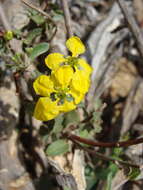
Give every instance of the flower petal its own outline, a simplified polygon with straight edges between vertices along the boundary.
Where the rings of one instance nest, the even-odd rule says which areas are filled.
[[[90,85],[90,81],[89,77],[86,76],[82,71],[78,70],[74,73],[74,74],[71,84],[71,89],[72,89],[82,94],[85,94],[88,90]]]
[[[54,87],[53,82],[50,77],[45,75],[43,75],[39,76],[34,82],[33,85],[34,91],[35,89],[36,94],[43,96],[50,96],[48,95],[52,92],[54,92]]]
[[[71,51],[73,57],[77,57],[80,53],[81,54],[85,52],[85,47],[81,40],[79,40],[81,39],[75,36],[73,36],[66,41],[66,45],[69,50],[70,51]]]
[[[34,117],[38,120],[43,121],[47,121],[55,118],[59,113],[59,106],[57,106],[57,101],[55,101],[53,102],[50,98],[46,97],[42,97],[41,99],[40,97],[36,105],[34,112]]]
[[[74,72],[72,67],[68,65],[64,65],[64,66],[59,67],[57,70],[53,71],[52,75],[52,79],[56,81],[54,82],[57,83],[57,86],[61,86],[63,88],[67,87],[69,84],[73,76]]]
[[[75,104],[79,104],[83,99],[85,94],[78,92],[73,89],[72,88],[69,92],[69,94],[71,94],[74,99]]]
[[[67,112],[75,109],[76,107],[76,106],[73,101],[70,102],[66,100],[63,102],[65,103],[60,106],[60,111],[63,112]]]
[[[45,63],[49,68],[53,70],[57,69],[60,65],[62,63],[66,60],[65,59],[62,54],[58,53],[52,53],[48,55],[45,59]]]
[[[87,61],[81,58],[79,59],[78,60],[77,67],[80,67],[78,69],[82,71],[88,76],[90,76],[90,74],[91,74],[93,70],[91,66],[86,62]]]

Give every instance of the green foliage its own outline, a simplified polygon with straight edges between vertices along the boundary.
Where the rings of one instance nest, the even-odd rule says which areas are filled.
[[[52,133],[56,134],[60,133],[63,129],[64,125],[63,127],[63,122],[64,118],[63,115],[59,115],[56,119],[55,117],[55,122],[53,128]]]
[[[64,114],[64,126],[68,127],[70,125],[74,125],[78,124],[80,120],[79,115],[77,112],[77,110],[74,110],[70,112]]]
[[[38,25],[40,25],[44,23],[45,22],[45,18],[40,14],[36,11],[32,9],[29,9],[29,16],[33,22],[34,22]]]
[[[26,38],[23,42],[27,45],[29,45],[36,37],[41,35],[42,31],[42,28],[36,28],[32,30],[28,33],[28,34]]]
[[[107,171],[108,172],[107,177],[107,183],[105,189],[107,190],[111,190],[112,180],[114,176],[118,170],[118,169],[117,165],[116,165],[112,163],[111,163]]]
[[[51,143],[46,150],[46,154],[49,156],[56,156],[62,154],[63,154],[69,151],[69,147],[68,143],[64,140],[60,140],[62,139],[58,140],[54,142]]]
[[[42,43],[37,44],[39,45],[34,46],[30,56],[31,60],[33,60],[40,55],[48,51],[49,49],[49,43],[44,42]]]
[[[102,129],[101,126],[101,122],[102,122],[101,118],[102,112],[102,105],[103,107],[102,102],[100,99],[96,99],[96,101],[94,103],[94,108],[93,115],[91,121],[92,124],[95,130],[93,131],[96,133],[100,133]]]
[[[98,177],[97,179],[96,174],[93,167],[92,169],[88,164],[85,168],[85,174],[87,186],[86,190],[90,190],[98,181]]]
[[[128,176],[130,180],[134,180],[135,179],[139,176],[141,172],[140,169],[136,168],[130,168],[130,171],[127,176]]]
[[[68,187],[64,187],[64,189],[62,190],[72,190]]]

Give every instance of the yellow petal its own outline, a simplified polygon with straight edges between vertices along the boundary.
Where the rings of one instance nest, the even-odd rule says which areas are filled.
[[[74,73],[74,74],[71,84],[71,89],[72,89],[82,94],[85,94],[88,90],[90,85],[90,81],[89,77],[86,76],[82,71],[78,70]]]
[[[66,45],[69,50],[70,51],[71,51],[73,57],[76,57],[81,54],[85,52],[85,47],[81,40],[79,40],[81,39],[75,36],[73,36],[66,41]]]
[[[53,70],[57,69],[60,65],[61,63],[65,62],[65,59],[62,54],[58,53],[52,53],[48,55],[45,59],[45,63],[49,68]]]
[[[72,67],[68,65],[65,65],[58,68],[58,69],[52,72],[52,79],[55,80],[55,83],[58,83],[56,84],[64,88],[68,86],[73,76],[74,72]]]
[[[82,71],[88,76],[92,73],[93,70],[92,67],[86,62],[87,61],[81,58],[79,59],[78,60],[77,66],[80,67],[78,69]]]
[[[74,99],[75,104],[79,104],[84,98],[84,96],[85,94],[78,92],[73,89],[72,88],[69,92],[69,94],[71,94]]]
[[[59,106],[57,106],[57,101],[55,101],[53,102],[50,98],[46,97],[42,97],[41,99],[40,97],[36,105],[34,112],[34,117],[38,120],[43,121],[47,121],[55,118],[59,113]]]
[[[60,106],[60,111],[63,112],[67,112],[75,109],[76,107],[76,106],[73,101],[70,102],[66,100],[63,102],[65,103]]]
[[[36,94],[43,96],[50,96],[48,95],[52,92],[54,92],[54,88],[53,83],[50,77],[45,75],[43,75],[39,76],[34,82],[33,85],[34,91],[35,89]]]

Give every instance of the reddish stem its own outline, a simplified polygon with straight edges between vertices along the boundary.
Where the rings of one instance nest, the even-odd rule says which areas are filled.
[[[126,141],[116,142],[97,142],[93,140],[88,139],[77,136],[73,134],[67,132],[67,133],[62,134],[65,135],[63,136],[73,141],[74,139],[74,141],[78,141],[78,142],[93,146],[102,147],[106,147],[110,148],[115,147],[125,147],[134,145],[138,144],[143,143],[143,138],[140,138]]]

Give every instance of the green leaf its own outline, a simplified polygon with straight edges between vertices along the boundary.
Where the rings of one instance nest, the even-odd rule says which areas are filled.
[[[66,153],[67,151],[68,153],[69,147],[68,143],[64,140],[60,140],[62,139],[58,140],[49,145],[46,151],[46,154],[50,156],[54,156]]]
[[[121,148],[117,147],[113,149],[113,155],[116,155],[114,156],[119,157],[123,152],[123,148],[119,147]]]
[[[64,190],[71,190],[69,187],[66,186],[65,185]]]
[[[32,60],[33,60],[40,55],[46,52],[46,50],[47,52],[49,48],[49,44],[45,42],[41,43],[35,46],[32,51],[30,57]]]
[[[129,174],[128,175],[129,179],[133,180],[134,179],[139,176],[140,172],[141,171],[137,168],[131,168]]]
[[[38,25],[43,24],[45,21],[44,17],[38,14],[34,14],[36,15],[31,15],[30,18]]]
[[[55,118],[55,122],[53,128],[52,133],[56,134],[61,132],[63,128],[63,124],[62,124],[64,119],[63,115],[59,115],[59,116]]]
[[[107,177],[107,184],[105,190],[111,190],[111,188],[113,176],[112,172],[110,172]]]
[[[102,106],[102,102],[101,99],[96,99],[94,103],[94,109],[95,111],[99,110]]]
[[[86,138],[90,138],[89,132],[85,129],[79,132],[80,137]]]
[[[64,114],[65,119],[64,120],[64,126],[67,127],[72,124],[73,124],[73,125],[78,123],[80,120],[78,112],[75,110],[72,111]]]
[[[32,41],[33,40],[42,33],[42,28],[35,28],[37,29],[32,29],[34,30],[30,31],[27,37],[24,41],[25,45],[26,43],[27,45],[31,43]]]
[[[115,164],[111,162],[109,166],[107,167],[109,168],[97,168],[96,170],[96,174],[98,178],[98,179],[105,180],[106,180],[109,174],[112,173],[113,177],[114,177],[114,176],[118,170],[118,166]]]

